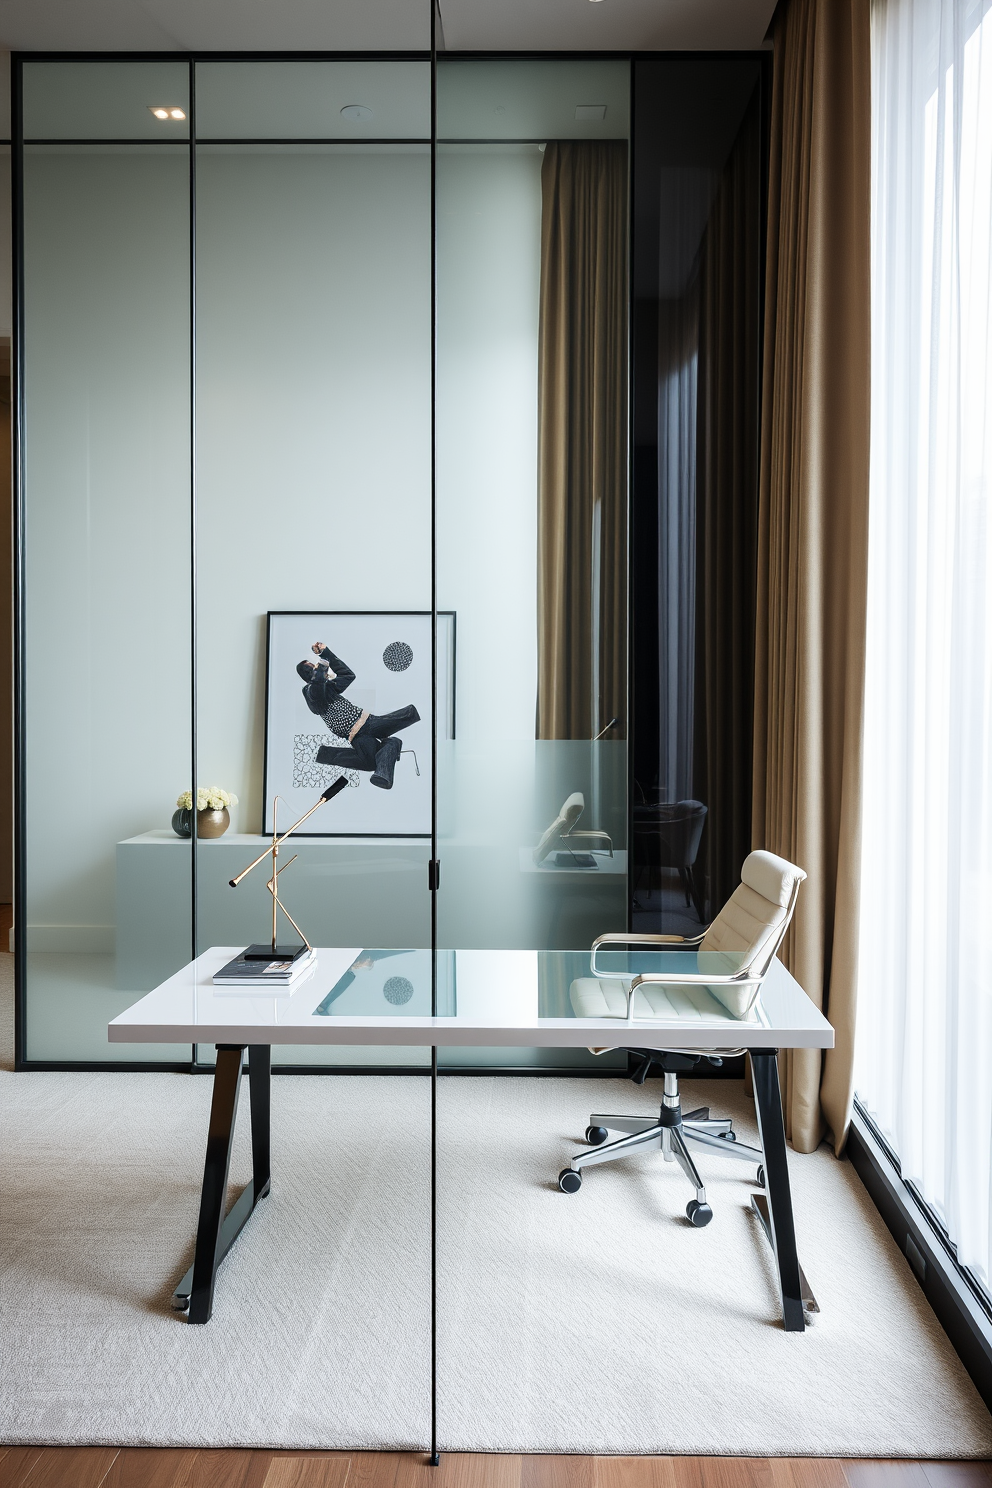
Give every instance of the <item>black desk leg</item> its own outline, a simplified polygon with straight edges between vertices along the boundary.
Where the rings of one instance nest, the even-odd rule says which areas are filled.
[[[253,1174],[253,1199],[255,1204],[269,1193],[270,1185],[270,1110],[271,1048],[267,1044],[248,1047],[251,1130]]]
[[[231,1153],[245,1050],[244,1046],[218,1045],[193,1269],[188,1318],[190,1323],[205,1324],[211,1316],[216,1273],[221,1257],[221,1232],[224,1219]]]
[[[785,1331],[804,1331],[805,1319],[787,1160],[787,1153],[776,1050],[752,1050],[751,1055],[755,1100],[764,1164],[772,1243],[779,1273]]]

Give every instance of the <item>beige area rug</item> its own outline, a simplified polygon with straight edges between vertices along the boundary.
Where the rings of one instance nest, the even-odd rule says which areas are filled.
[[[823,1312],[804,1336],[781,1331],[770,1251],[749,1210],[750,1170],[718,1157],[703,1162],[715,1220],[698,1232],[683,1219],[689,1190],[679,1171],[651,1155],[588,1171],[578,1195],[560,1195],[554,1179],[584,1129],[590,1108],[644,1111],[655,1097],[623,1081],[443,1077],[439,1090],[439,1433],[443,1449],[484,1451],[951,1457],[992,1455],[992,1422],[850,1166],[823,1152],[791,1160],[802,1261]],[[277,1077],[273,1082],[274,1186],[222,1268],[212,1323],[192,1328],[169,1309],[169,1293],[190,1258],[210,1094],[209,1079],[179,1074],[0,1074],[3,1359],[0,1434],[2,1442],[421,1449],[429,1438],[429,1082],[417,1077]],[[751,1108],[740,1085],[711,1081],[684,1092],[733,1113],[743,1139],[752,1133]],[[246,1086],[235,1176],[248,1177]]]

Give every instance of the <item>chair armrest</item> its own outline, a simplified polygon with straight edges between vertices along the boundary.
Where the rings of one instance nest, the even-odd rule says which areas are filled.
[[[596,954],[599,947],[612,945],[625,946],[648,946],[658,949],[691,948],[696,946],[704,939],[705,931],[699,935],[691,937],[663,934],[610,932],[597,937],[592,944],[590,962],[592,975],[615,975],[615,972],[599,971],[596,966]]]
[[[737,974],[720,976],[697,973],[649,973],[639,974],[634,977],[626,994],[626,1020],[631,1022],[633,998],[636,989],[643,984],[674,985],[700,985],[706,987],[721,986],[750,987],[755,990],[742,1016],[746,1016],[756,1002],[759,990],[764,980],[764,975],[751,974],[748,968]]]
[[[574,839],[579,838],[587,839],[592,838],[603,840],[608,844],[609,856],[613,857],[614,853],[612,840],[608,833],[596,830],[574,830],[561,837],[560,842],[566,846]]]

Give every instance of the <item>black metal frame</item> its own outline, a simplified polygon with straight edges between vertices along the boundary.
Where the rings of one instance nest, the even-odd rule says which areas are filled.
[[[902,1176],[898,1159],[864,1107],[856,1098],[845,1154],[913,1272],[927,1300],[987,1406],[992,1410],[992,1301],[961,1261],[943,1226],[914,1185]]]

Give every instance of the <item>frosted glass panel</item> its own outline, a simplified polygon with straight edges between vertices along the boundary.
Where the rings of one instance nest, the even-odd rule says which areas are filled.
[[[430,63],[417,61],[260,62],[200,62],[196,68],[197,136],[202,139],[339,139],[360,142],[371,139],[430,139]]]
[[[444,140],[495,140],[626,139],[629,131],[629,62],[622,60],[463,60],[440,57],[438,71],[438,138]]]
[[[190,771],[190,557],[188,183],[186,147],[27,147],[24,168],[25,294],[25,641],[27,892],[19,911],[27,946],[27,1056],[34,1060],[183,1059],[189,1048],[108,1046],[107,1021],[189,958],[191,944],[189,845],[179,846],[169,880],[135,878],[136,836],[165,828]]]
[[[23,119],[25,139],[94,140],[144,140],[165,143],[188,138],[188,102],[189,70],[187,62],[127,63],[76,61],[27,63],[23,67]],[[152,112],[152,108],[167,114],[164,119]],[[174,118],[175,109],[185,117]]]
[[[299,855],[279,885],[288,908],[313,945],[429,946],[431,518],[430,154],[427,146],[201,146],[197,172],[198,672],[198,779],[237,794],[230,833],[197,849],[198,945],[261,943],[270,936],[268,873],[261,868],[234,891],[228,880],[265,848],[263,785],[267,766],[271,794],[285,781],[279,821],[284,828],[313,803],[333,775],[315,758],[318,747],[352,753],[354,746],[304,701],[298,666],[317,661],[312,645],[325,642],[340,678],[347,667],[356,675],[342,696],[356,714],[374,719],[419,699],[418,748],[398,757],[389,787],[372,781],[372,760],[348,771],[347,811],[332,799],[282,853]],[[282,1050],[281,1062],[387,1063],[380,1051]],[[410,642],[427,653],[425,702],[422,657],[398,673],[385,664],[386,643]],[[266,658],[268,612],[285,614]],[[426,792],[427,816],[404,809]],[[278,715],[266,736],[267,695]],[[289,921],[280,920],[280,936],[298,942]],[[406,1051],[402,1063],[422,1063],[427,1054]],[[365,612],[396,617],[363,624]]]
[[[438,116],[441,141],[437,159],[438,328],[437,333],[437,593],[439,609],[458,613],[457,731],[453,740],[438,740],[438,946],[446,948],[582,949],[598,934],[627,925],[625,592],[615,584],[626,563],[625,293],[626,157],[629,69],[625,63],[463,61],[441,58],[438,65]],[[617,310],[607,329],[615,347],[609,371],[592,367],[594,337],[583,340],[584,326],[565,324],[560,334],[573,337],[574,386],[553,388],[543,347],[551,335],[542,245],[556,201],[549,190],[550,150],[573,152],[580,170],[587,151],[601,150],[616,191],[609,207],[618,278],[601,287]],[[616,462],[605,481],[590,480],[577,430],[581,383],[599,375],[616,429]],[[442,1062],[517,1065],[590,1063],[584,1051],[444,1050]],[[572,467],[557,509],[549,463],[556,438],[568,445]],[[581,532],[581,553],[558,564],[572,591],[553,594],[553,550],[568,548],[568,530]],[[549,408],[556,398],[566,411],[557,432],[551,427]]]

